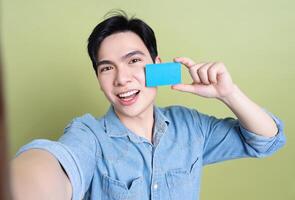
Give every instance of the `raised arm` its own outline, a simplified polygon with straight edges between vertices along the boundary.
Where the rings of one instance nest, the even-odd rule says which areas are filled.
[[[230,75],[227,70],[224,64],[220,62],[196,63],[188,58],[181,57],[173,60],[179,62],[183,64],[188,68],[190,73],[193,80],[193,84],[180,84],[172,86],[172,88],[178,90],[195,94],[199,96],[210,98],[215,98],[220,100],[228,106],[238,118],[242,126],[247,130],[262,136],[271,137],[275,136],[277,134],[278,130],[276,125],[272,118],[261,108],[247,97],[233,82]]]

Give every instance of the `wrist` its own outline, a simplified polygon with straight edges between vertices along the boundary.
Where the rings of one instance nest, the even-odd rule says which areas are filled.
[[[232,87],[233,87],[231,91],[232,92],[230,92],[226,95],[219,98],[218,99],[227,105],[231,105],[233,102],[237,100],[240,95],[240,90],[237,85],[234,84]]]

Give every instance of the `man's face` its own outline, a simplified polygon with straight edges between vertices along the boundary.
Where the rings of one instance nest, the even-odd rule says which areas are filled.
[[[98,54],[98,65],[97,69],[98,75],[98,79],[101,89],[109,101],[114,107],[117,114],[121,117],[133,117],[140,116],[146,112],[147,110],[152,108],[156,96],[157,90],[156,88],[147,88],[145,85],[145,65],[153,62],[148,50],[139,36],[132,32],[119,32],[111,35],[105,38],[101,44]],[[156,63],[160,63],[160,60],[157,56]]]

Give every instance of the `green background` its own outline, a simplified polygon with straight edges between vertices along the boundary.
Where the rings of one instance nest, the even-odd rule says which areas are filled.
[[[86,51],[87,39],[91,31],[107,11],[120,8],[145,20],[154,30],[157,37],[159,54],[165,63],[177,56],[189,56],[197,62],[208,61],[221,61],[225,63],[235,81],[246,94],[263,107],[277,115],[284,121],[287,143],[283,149],[271,157],[262,159],[244,159],[222,163],[205,167],[201,189],[201,199],[206,200],[226,199],[253,200],[295,200],[295,158],[294,135],[295,127],[293,120],[295,96],[294,92],[295,58],[295,1],[289,0],[245,0],[167,1],[146,0],[142,1],[129,0],[121,1],[108,0],[104,1],[92,0],[87,1],[61,0],[42,1],[38,0],[2,0],[1,13],[2,17],[1,40],[4,64],[5,85],[10,147],[10,155],[13,156],[19,147],[35,138],[57,139],[62,133],[65,126],[72,118],[88,112],[94,115],[101,115],[108,109],[108,103],[99,89],[98,84]],[[196,108],[203,112],[221,117],[232,115],[226,107],[215,100],[205,99],[189,94],[171,91],[169,87],[161,87],[156,101],[159,106],[178,104]],[[184,71],[183,82],[190,82],[189,75]]]

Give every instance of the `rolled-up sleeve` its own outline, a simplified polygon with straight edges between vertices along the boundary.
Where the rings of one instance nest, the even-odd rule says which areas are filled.
[[[74,120],[66,127],[64,131],[64,135],[57,141],[53,141],[42,139],[34,140],[24,146],[17,152],[16,156],[20,154],[25,151],[32,149],[41,149],[47,151],[53,155],[57,159],[64,169],[68,176],[71,182],[73,190],[72,199],[75,200],[82,199],[85,193],[88,189],[95,169],[96,157],[97,139],[90,129],[78,119],[79,120]]]
[[[282,147],[286,143],[286,139],[284,133],[283,135],[284,126],[282,121],[274,115],[273,114],[266,111],[272,118],[276,124],[278,131],[276,135],[272,137],[268,137],[256,134],[247,130],[240,124],[240,127],[241,133],[247,144],[253,148],[255,150],[254,153],[256,152],[255,157],[264,157],[272,154]]]
[[[197,122],[198,129],[196,129],[201,131],[204,139],[203,154],[203,165],[234,159],[246,157],[263,157],[271,155],[279,149],[285,144],[286,140],[285,136],[283,132],[283,125],[282,121],[272,114],[267,112],[273,119],[276,124],[278,129],[278,133],[273,137],[268,137],[256,134],[247,130],[241,126],[239,120],[231,118],[219,119],[213,116],[210,116],[194,111],[195,118]]]

